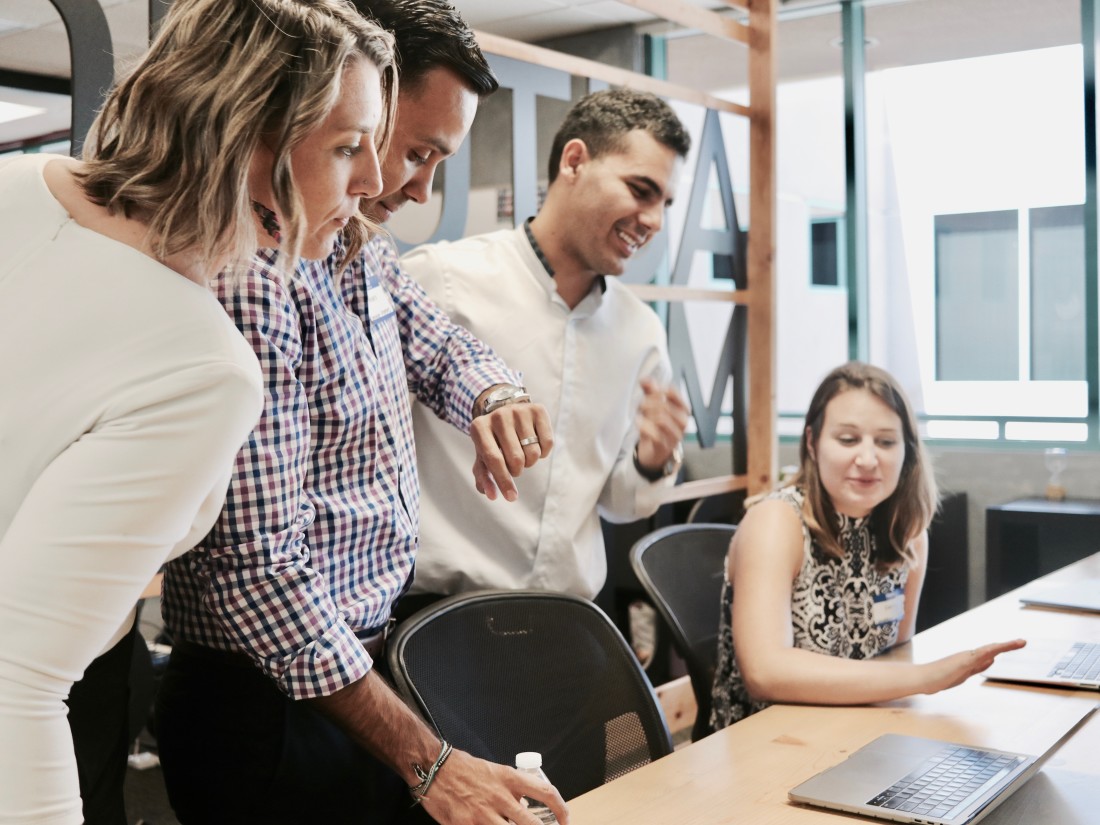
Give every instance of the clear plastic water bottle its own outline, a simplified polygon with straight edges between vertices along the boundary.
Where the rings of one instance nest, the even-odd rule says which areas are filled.
[[[545,781],[549,781],[542,770],[542,758],[539,752],[521,752],[516,755],[516,768],[522,772]],[[557,825],[558,821],[555,815],[542,801],[526,797],[528,811],[535,815],[543,825]]]

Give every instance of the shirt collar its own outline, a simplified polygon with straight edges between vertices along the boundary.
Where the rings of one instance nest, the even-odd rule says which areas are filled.
[[[526,237],[540,263],[551,278],[554,278],[554,271],[548,259],[538,243],[531,228],[531,224],[534,219],[532,216],[524,222],[523,226]],[[601,294],[606,292],[606,279],[604,275],[597,275],[596,282],[600,288]]]

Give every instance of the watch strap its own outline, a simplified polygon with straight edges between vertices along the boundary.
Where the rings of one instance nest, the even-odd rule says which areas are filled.
[[[677,472],[682,462],[682,454],[679,446],[674,450],[669,459],[662,467],[656,469],[644,467],[640,462],[638,455],[638,445],[636,444],[633,451],[633,463],[636,470],[642,477],[651,482],[658,481]]]
[[[492,390],[484,400],[482,409],[476,414],[481,415],[486,415],[504,406],[520,403],[530,403],[530,397],[525,387],[512,385],[504,385]]]

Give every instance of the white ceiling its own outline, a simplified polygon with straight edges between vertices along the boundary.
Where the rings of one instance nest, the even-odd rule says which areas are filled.
[[[452,0],[471,27],[529,42],[612,26],[653,21],[655,17],[616,0]],[[0,67],[58,77],[69,77],[69,58],[65,32],[59,16],[49,0],[4,0],[0,7]],[[116,64],[120,64],[142,51],[147,43],[148,0],[99,0],[107,16],[116,53]],[[729,8],[720,0],[679,0],[704,8]]]
[[[866,59],[868,71],[1080,43],[1079,0],[889,0],[884,2],[867,1],[865,15]],[[841,17],[834,7],[803,5],[782,15],[776,40],[778,78],[786,80],[842,74]],[[669,39],[668,74],[680,84],[713,92],[746,86],[746,58],[735,48],[712,37],[697,35]]]
[[[867,53],[868,68],[876,68],[1080,42],[1078,0],[866,0],[866,32],[872,43]],[[613,0],[452,0],[472,28],[529,42],[630,23],[669,35],[669,78],[685,85],[712,91],[742,86],[745,72],[745,49],[712,37],[680,32],[633,7]],[[70,75],[67,35],[50,0],[2,0],[0,7],[0,69],[64,78]],[[782,4],[777,46],[779,76],[785,79],[840,73],[841,66],[839,4],[825,0],[786,0]],[[147,35],[149,0],[99,0],[109,21],[117,71],[144,49]],[[69,128],[68,96],[35,94],[0,88],[0,99],[46,108],[45,114],[0,124],[0,144]],[[697,6],[729,10],[723,0],[680,0]]]
[[[612,26],[652,21],[653,16],[613,0],[452,0],[472,27],[496,34],[529,42]],[[49,0],[1,0],[0,5],[0,69],[59,78],[70,78],[70,61],[67,36],[59,15]],[[110,29],[117,73],[145,49],[147,42],[149,0],[98,0],[104,10]],[[24,92],[0,88],[0,99],[46,109],[43,114],[0,124],[0,144],[68,129],[70,115],[68,97]],[[729,8],[720,0],[685,0],[691,4],[709,8]]]

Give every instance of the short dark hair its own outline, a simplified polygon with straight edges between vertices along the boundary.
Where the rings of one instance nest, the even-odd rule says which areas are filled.
[[[397,61],[400,85],[407,88],[414,88],[430,70],[442,66],[450,69],[460,76],[479,97],[490,95],[498,89],[499,83],[482,52],[473,33],[455,8],[445,0],[351,0],[360,13],[377,21],[381,27],[393,33],[396,43]]]
[[[568,112],[553,141],[549,161],[549,182],[553,182],[557,175],[564,146],[572,139],[582,139],[590,156],[595,157],[608,152],[621,151],[626,133],[643,129],[659,142],[672,149],[682,158],[690,151],[691,138],[681,122],[668,104],[652,93],[623,88],[594,92],[580,99]]]

